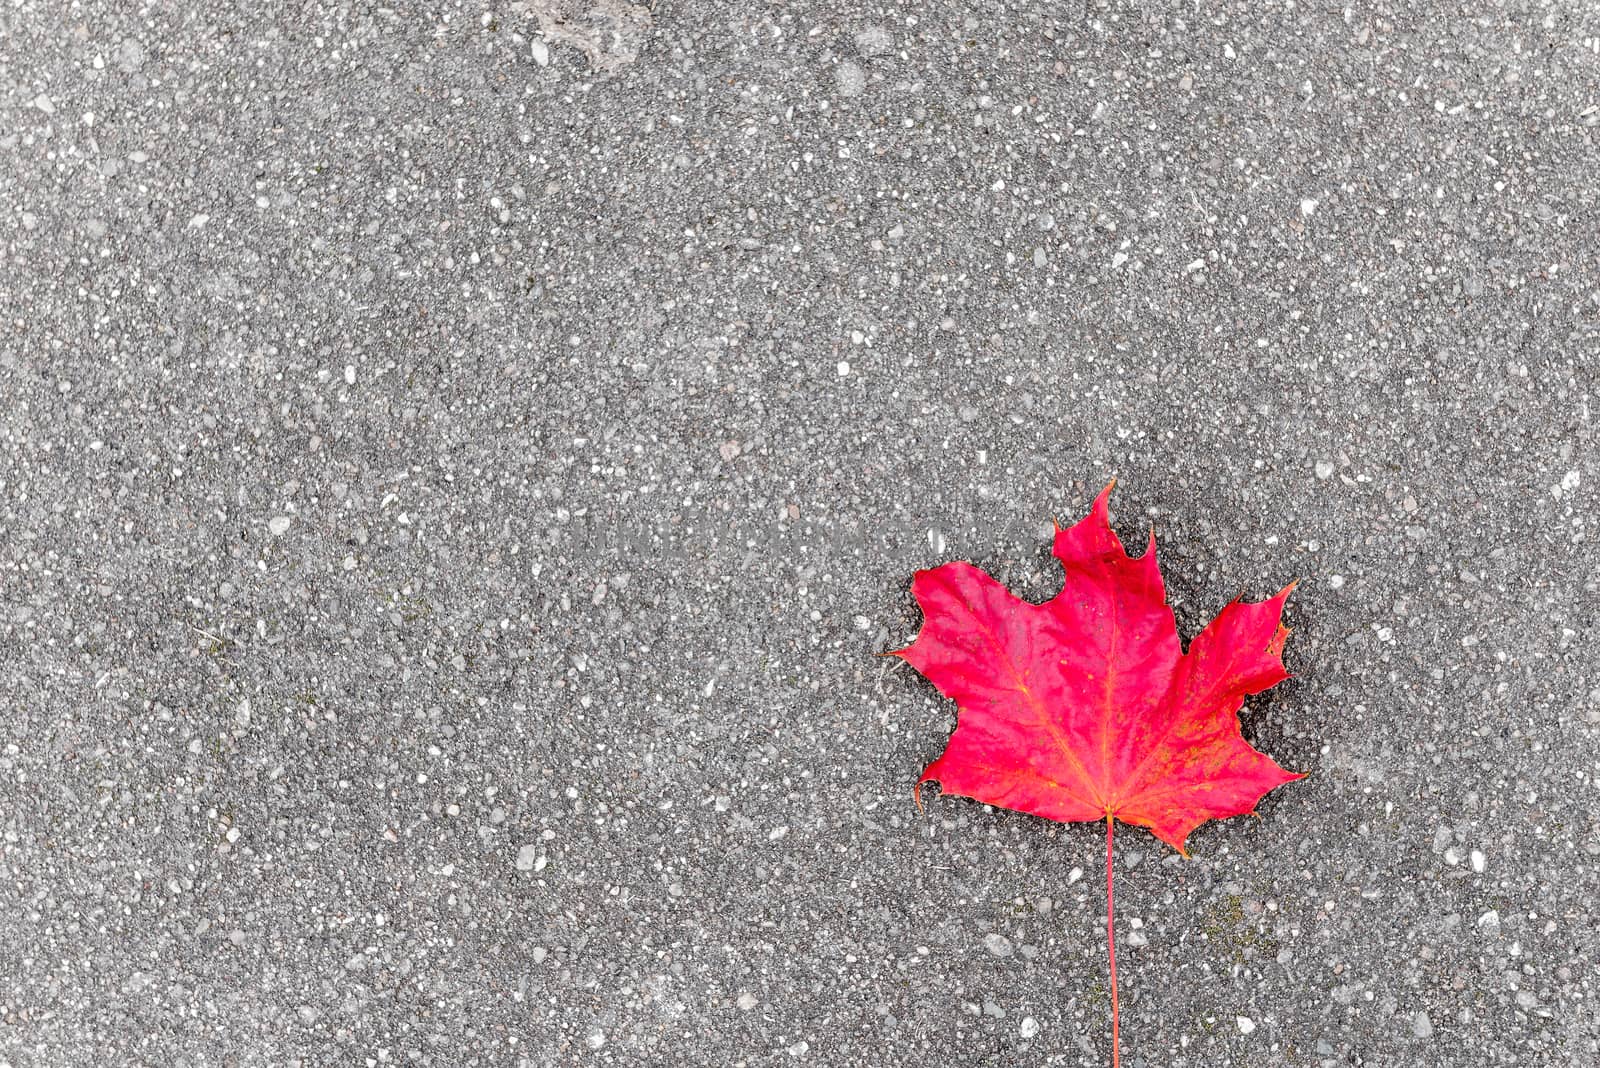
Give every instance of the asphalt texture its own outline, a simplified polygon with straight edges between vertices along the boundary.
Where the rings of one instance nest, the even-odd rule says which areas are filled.
[[[936,796],[919,812],[910,786],[950,735],[955,707],[884,652],[915,636],[914,570],[968,558],[1034,600],[1058,589],[1049,518],[1076,519],[1114,474],[1113,523],[1131,541],[1154,526],[1184,638],[1236,594],[1259,600],[1294,578],[1288,682],[1246,704],[1245,736],[1305,779],[1190,838],[1191,860],[1130,828],[1116,848],[1123,1063],[1130,1066],[1582,1066],[1600,1063],[1600,688],[1596,420],[1600,374],[1600,10],[1587,3],[831,4],[125,3],[18,0],[0,16],[0,1065],[1109,1065],[1102,833]]]

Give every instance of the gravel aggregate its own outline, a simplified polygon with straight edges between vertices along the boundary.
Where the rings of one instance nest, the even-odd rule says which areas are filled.
[[[248,4],[13,1],[0,26],[0,1065],[1108,1065],[1110,1057],[1101,835],[910,789],[955,723],[948,701],[881,653],[916,634],[911,572],[962,557],[1037,600],[1059,586],[1047,539],[1115,475],[1113,522],[1128,540],[1155,529],[1181,634],[1189,638],[1232,596],[1265,597],[1294,578],[1288,682],[1245,706],[1246,737],[1308,778],[1268,797],[1260,816],[1202,827],[1186,860],[1134,830],[1117,838],[1122,1063],[1138,1066],[1579,1066],[1600,1063],[1600,570],[1596,412],[1600,382],[1600,7],[1561,0],[1468,4],[627,3],[622,0]]]

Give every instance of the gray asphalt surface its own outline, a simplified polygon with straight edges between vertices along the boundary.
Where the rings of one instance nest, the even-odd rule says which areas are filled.
[[[909,788],[953,728],[955,710],[915,674],[873,656],[914,636],[913,570],[965,557],[1037,600],[1057,589],[1048,518],[1075,519],[1114,473],[1113,519],[1128,538],[1156,526],[1181,633],[1191,637],[1225,601],[1305,579],[1288,609],[1290,682],[1246,705],[1246,737],[1307,779],[1270,795],[1259,819],[1206,825],[1185,860],[1140,831],[1118,837],[1123,1062],[1129,1066],[1600,1064],[1600,687],[1596,424],[1600,370],[1600,11],[1588,4],[777,4],[261,4],[20,1],[0,16],[0,1065],[1108,1065],[1102,835],[944,797],[919,814]]]

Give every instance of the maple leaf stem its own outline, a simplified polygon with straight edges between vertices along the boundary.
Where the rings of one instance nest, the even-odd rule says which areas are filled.
[[[1114,918],[1113,871],[1114,816],[1108,811],[1106,815],[1106,840],[1107,844],[1106,867],[1107,924],[1112,1025],[1112,1068],[1120,1068],[1119,1039],[1119,1014],[1117,984]]]

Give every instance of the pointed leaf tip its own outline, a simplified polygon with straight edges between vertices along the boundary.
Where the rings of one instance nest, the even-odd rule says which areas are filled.
[[[1092,510],[1108,514],[1110,497],[1116,486],[1117,480],[1114,475],[1096,497]]]

